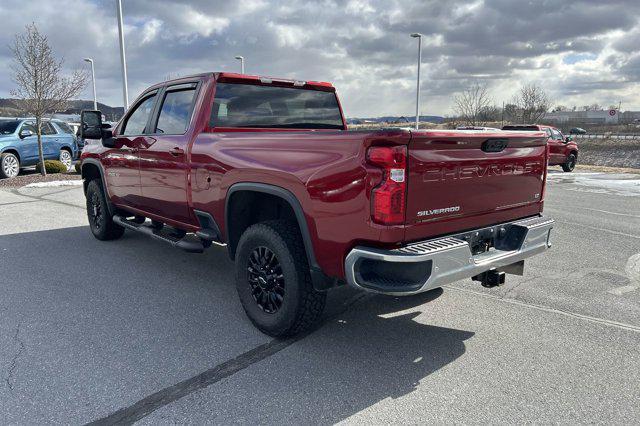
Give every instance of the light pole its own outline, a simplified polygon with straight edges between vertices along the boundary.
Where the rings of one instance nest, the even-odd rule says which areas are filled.
[[[416,101],[416,121],[415,126],[416,130],[419,129],[419,118],[420,96],[420,78],[421,56],[421,47],[422,33],[412,33],[410,37],[418,38],[418,55],[417,74],[417,78]]]
[[[240,55],[236,56],[235,55],[235,59],[239,60],[241,65],[241,73],[244,74],[245,72],[244,61],[244,57]]]
[[[117,12],[118,26],[119,36],[120,54],[122,70],[123,84],[123,94],[124,110],[126,111],[129,105],[128,98],[127,74],[126,65],[125,49],[124,40],[123,25],[122,8],[122,4],[121,0],[117,0]]]
[[[93,89],[94,109],[95,110],[97,110],[97,99],[96,90],[95,75],[94,64],[93,59],[89,58],[84,58],[84,62],[89,62],[91,65],[92,81]]]

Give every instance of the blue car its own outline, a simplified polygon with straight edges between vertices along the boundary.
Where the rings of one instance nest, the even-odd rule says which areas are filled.
[[[37,165],[39,159],[35,119],[17,119],[0,119],[0,178],[12,178],[17,176],[21,168]],[[64,163],[70,169],[74,159],[78,158],[79,151],[76,137],[71,128],[63,122],[58,120],[42,120],[42,141],[44,158],[58,160]]]

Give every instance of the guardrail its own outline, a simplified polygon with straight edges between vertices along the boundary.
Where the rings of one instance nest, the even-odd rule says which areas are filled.
[[[576,134],[568,135],[576,139],[611,139],[640,140],[640,134],[613,134],[607,133],[605,134],[581,134],[583,135]]]

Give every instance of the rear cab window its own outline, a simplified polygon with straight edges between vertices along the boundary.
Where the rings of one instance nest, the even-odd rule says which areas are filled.
[[[196,88],[196,84],[187,84],[167,88],[159,114],[156,126],[155,133],[171,135],[180,135],[185,133],[188,127],[191,118]]]
[[[335,92],[275,86],[266,86],[237,83],[217,83],[210,120],[210,127],[247,128],[277,128],[300,129],[344,129],[341,112]]]

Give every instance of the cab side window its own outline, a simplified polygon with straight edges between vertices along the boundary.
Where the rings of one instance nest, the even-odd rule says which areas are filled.
[[[125,123],[122,131],[122,135],[128,136],[145,134],[146,126],[154,105],[156,95],[154,94],[145,98],[139,103],[134,108],[128,117]]]
[[[195,88],[189,88],[191,89],[181,90],[167,91],[163,101],[162,106],[160,111],[156,128],[156,133],[172,135],[177,135],[184,134],[189,124],[192,110],[193,100],[195,92]]]
[[[562,134],[557,130],[556,129],[552,129],[553,138],[557,140],[563,140]]]

